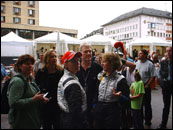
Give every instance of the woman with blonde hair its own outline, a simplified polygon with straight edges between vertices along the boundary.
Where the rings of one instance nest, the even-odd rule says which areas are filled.
[[[57,89],[59,81],[63,74],[63,69],[57,62],[57,56],[55,51],[54,50],[50,50],[45,54],[43,62],[43,66],[40,70],[39,68],[37,75],[36,73],[36,81],[42,91],[48,92],[47,97],[50,98],[51,98],[49,102],[50,103],[44,104],[41,107],[41,121],[43,129],[58,129],[59,127],[60,110],[58,105],[57,102]]]
[[[104,72],[99,74],[98,77],[100,81],[98,96],[98,103],[96,104],[95,113],[95,126],[96,128],[107,129],[120,129],[120,114],[119,101],[123,98],[124,98],[128,97],[129,93],[129,89],[127,83],[127,82],[124,76],[117,73],[116,71],[121,65],[122,64],[120,58],[118,54],[110,53],[104,53],[102,57],[102,65]]]

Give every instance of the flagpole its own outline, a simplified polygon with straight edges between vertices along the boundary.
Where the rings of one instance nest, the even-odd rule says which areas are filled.
[[[61,54],[60,45],[60,40],[59,31],[57,31],[57,38],[56,47],[57,55],[59,56]]]

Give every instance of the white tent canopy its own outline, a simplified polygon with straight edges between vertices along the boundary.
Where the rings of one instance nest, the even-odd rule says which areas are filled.
[[[53,33],[48,34],[44,36],[38,38],[34,40],[35,42],[40,43],[56,43],[57,41],[57,32],[53,32]],[[59,32],[59,34],[60,40],[59,38],[60,42],[68,43],[79,44],[80,44],[80,40],[77,39],[67,35]]]
[[[112,50],[112,46],[113,47],[115,42],[117,42],[117,41],[110,38],[106,36],[104,36],[100,34],[96,34],[92,36],[82,40],[84,42],[90,43],[92,45],[105,45],[105,52],[109,52]]]
[[[55,32],[48,34],[44,36],[38,38],[34,40],[34,44],[36,47],[38,43],[55,43],[59,46],[55,46],[57,47],[55,48],[60,47],[60,52],[61,50],[60,54],[64,54],[67,50],[68,52],[68,46],[66,45],[71,44],[81,44],[81,41],[77,39],[62,33],[58,32]]]
[[[128,49],[128,46],[130,50],[130,54],[132,54],[132,46],[150,46],[150,53],[153,53],[151,52],[156,51],[156,46],[172,46],[172,43],[168,42],[165,41],[158,38],[149,36],[147,36],[137,39],[134,41],[130,43],[126,46]]]
[[[2,37],[1,38],[1,56],[11,56],[11,57],[15,56],[19,56],[23,54],[29,54],[33,55],[33,50],[32,41],[29,41],[17,35],[13,32],[11,32],[6,35]]]
[[[31,45],[32,47],[32,41],[27,40],[17,35],[13,32],[11,32],[6,35],[2,37],[1,38],[1,45],[5,44],[5,45],[9,44],[7,45],[13,45],[11,46],[18,45]]]

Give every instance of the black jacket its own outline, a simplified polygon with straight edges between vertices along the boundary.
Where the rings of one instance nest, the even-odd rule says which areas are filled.
[[[89,68],[85,71],[81,65],[80,70],[77,74],[76,74],[79,80],[79,81],[86,92],[87,98],[87,104],[92,104],[97,101],[98,89],[99,83],[99,79],[98,81],[97,76],[103,69],[101,65],[93,61],[90,68]],[[88,109],[88,106],[87,107]]]
[[[62,115],[63,125],[62,123],[63,127],[63,128],[68,129],[80,129],[85,128],[83,129],[89,128],[89,125],[86,118],[86,112],[83,112],[82,109],[82,96],[80,88],[77,84],[72,84],[68,86],[65,90],[64,95],[66,100],[68,104],[69,109],[69,113],[63,113]]]
[[[49,74],[46,68],[45,67],[44,71],[41,71],[41,69],[39,69],[36,75],[36,79],[35,77],[36,82],[40,89],[41,90],[45,89],[47,93],[48,91],[49,93],[47,97],[51,97],[53,98],[49,101],[52,102],[57,103],[57,89],[59,81],[63,74],[63,71],[59,72],[61,71],[56,71],[55,73]]]

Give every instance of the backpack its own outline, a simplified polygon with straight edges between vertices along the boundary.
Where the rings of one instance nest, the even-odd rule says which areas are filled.
[[[1,96],[1,114],[8,114],[10,108],[9,105],[7,94],[8,89],[9,85],[10,82],[12,78],[8,79],[7,82],[6,80],[2,89]],[[28,84],[26,80],[24,80],[24,78],[20,75],[16,75],[12,77],[18,77],[22,79],[24,83],[24,87],[25,85],[24,90],[23,96],[25,94],[27,87],[26,87]]]

